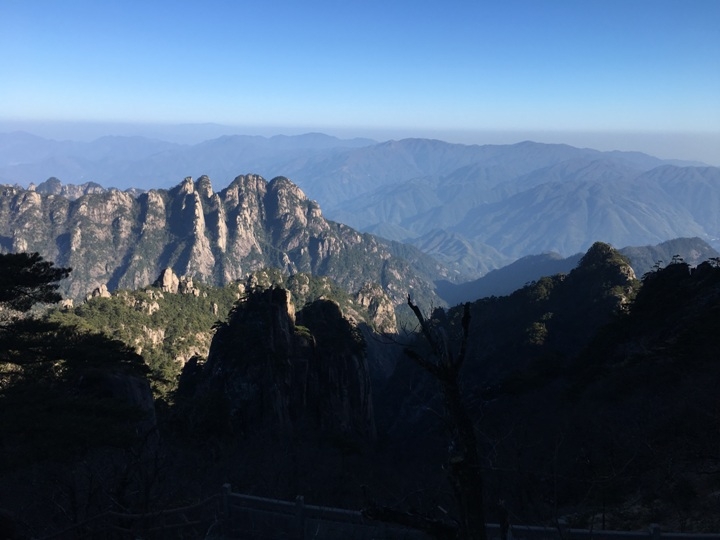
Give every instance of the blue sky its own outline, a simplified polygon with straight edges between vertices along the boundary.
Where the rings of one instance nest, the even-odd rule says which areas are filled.
[[[582,133],[606,137],[628,135],[614,143],[618,148],[629,145],[676,136],[695,148],[698,157],[720,164],[720,0],[567,0],[427,1],[383,0],[224,1],[0,0],[0,121],[46,120],[143,123],[215,123],[284,132],[309,129],[348,135],[446,136],[447,140],[482,136],[527,133],[576,145]]]

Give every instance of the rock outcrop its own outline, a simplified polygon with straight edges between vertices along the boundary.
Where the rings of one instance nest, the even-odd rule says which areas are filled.
[[[98,297],[103,298],[110,298],[111,294],[105,284],[103,284],[98,287],[92,291],[91,295],[88,295],[87,300]]]
[[[166,268],[161,273],[157,280],[153,283],[153,287],[157,287],[163,292],[173,294],[191,294],[195,296],[199,296],[200,292],[198,288],[195,287],[192,277],[186,276],[178,277],[171,268]]]
[[[175,294],[178,292],[179,284],[179,278],[175,274],[171,268],[165,268],[161,273],[157,280],[153,284],[153,286],[158,288],[162,291],[168,293]]]
[[[374,441],[375,429],[369,374],[365,357],[365,345],[361,334],[343,317],[337,304],[327,300],[319,300],[307,305],[296,314],[290,292],[280,287],[251,290],[232,312],[228,322],[218,328],[205,365],[193,360],[186,365],[180,380],[179,395],[185,397],[193,410],[189,416],[196,416],[198,429],[206,429],[211,425],[217,426],[220,433],[249,434],[265,428],[283,439],[313,429],[329,435],[348,437],[366,442]],[[197,403],[215,403],[214,410],[198,410]]]
[[[27,190],[36,191],[44,195],[58,195],[68,199],[73,200],[90,193],[101,193],[106,190],[100,185],[94,182],[89,182],[79,185],[70,184],[64,185],[58,178],[52,177],[36,186],[32,182]]]

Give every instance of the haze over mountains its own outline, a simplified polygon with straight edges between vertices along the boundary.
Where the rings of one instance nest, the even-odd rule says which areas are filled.
[[[46,458],[24,426],[41,426],[37,432],[54,450],[58,431],[78,438],[73,426],[94,426],[85,448],[97,451],[120,425],[133,427],[121,442],[136,462],[138,424],[109,421],[93,400],[110,380],[137,389],[113,396],[115,405],[145,403],[143,422],[162,434],[157,443],[173,473],[161,487],[169,496],[127,487],[128,508],[167,508],[188,497],[181,487],[211,478],[203,497],[226,478],[260,496],[292,496],[300,489],[312,500],[352,508],[360,504],[355,486],[375,486],[373,493],[448,493],[444,471],[448,442],[436,381],[402,355],[400,341],[381,339],[374,331],[400,336],[410,326],[408,294],[423,308],[469,303],[468,359],[462,376],[464,396],[490,463],[483,471],[487,501],[502,499],[527,522],[544,523],[571,512],[577,525],[592,528],[599,513],[614,527],[637,530],[665,515],[664,527],[717,530],[717,461],[706,463],[719,446],[707,415],[716,400],[719,259],[717,251],[720,169],[660,160],[638,153],[605,152],[529,142],[506,146],[473,147],[419,139],[386,142],[342,141],[322,135],[277,138],[225,137],[190,147],[117,136],[83,144],[47,141],[34,154],[26,136],[5,136],[0,150],[9,184],[0,188],[0,252],[37,251],[57,264],[74,268],[62,294],[88,302],[50,313],[55,319],[0,326],[11,359],[22,359],[1,399],[9,435],[2,463],[20,463],[0,492],[11,493],[24,485],[24,499],[0,499],[0,507],[32,508],[26,501],[53,497],[70,481],[49,472],[77,470]],[[97,497],[88,516],[115,507],[115,487],[125,482],[106,466],[97,475],[110,498]],[[459,335],[460,310],[433,310],[432,329],[442,336]],[[124,339],[119,359],[136,370],[129,376],[105,357],[116,350],[99,334],[89,343],[78,328]],[[60,391],[37,412],[31,406],[52,385]],[[81,418],[62,406],[68,395],[82,400]],[[453,500],[418,500],[432,510],[455,507]],[[177,180],[193,167],[218,176]],[[21,174],[34,168],[53,177],[35,182]],[[415,246],[360,232],[343,223],[411,243]],[[276,441],[304,441],[297,454]],[[226,458],[206,460],[209,442]],[[272,179],[230,171],[267,170]],[[236,299],[225,322],[211,323]],[[32,369],[52,370],[53,375],[25,376]],[[38,474],[36,459],[46,460],[48,474]],[[138,461],[138,479],[154,469]],[[41,486],[27,481],[29,475],[51,479]],[[600,477],[612,499],[594,490]],[[57,369],[56,350],[61,351],[67,369]],[[187,463],[207,463],[207,468],[187,471]],[[270,484],[265,470],[280,471]],[[416,351],[428,349],[407,336]],[[50,170],[67,172],[62,182]],[[206,286],[233,283],[220,291]],[[160,381],[152,394],[149,380]]]
[[[321,134],[270,137],[224,136],[190,146],[136,137],[105,137],[86,143],[46,140],[23,132],[0,134],[0,183],[29,185],[57,176],[64,184],[94,182],[106,186],[144,189],[171,187],[187,176],[209,175],[216,185],[226,185],[240,173],[257,173],[268,179],[280,175],[287,177],[321,205],[324,216],[362,231],[412,244],[454,269],[459,279],[474,279],[527,255],[551,252],[567,257],[586,250],[597,239],[619,247],[649,245],[680,237],[698,237],[717,248],[720,235],[720,168],[694,163],[663,160],[637,152],[609,152],[529,142],[508,145],[471,146],[426,139],[409,139],[379,143],[366,139],[343,140]]]

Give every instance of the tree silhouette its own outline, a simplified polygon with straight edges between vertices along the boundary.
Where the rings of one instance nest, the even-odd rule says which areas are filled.
[[[55,267],[53,262],[46,261],[37,253],[16,253],[14,254],[0,254],[0,306],[20,311],[27,311],[37,303],[55,303],[61,300],[61,295],[57,291],[59,281],[69,276],[72,268]]]
[[[473,424],[461,395],[459,380],[459,373],[466,356],[470,317],[470,303],[465,303],[461,325],[462,335],[458,353],[454,353],[443,330],[435,332],[430,323],[425,319],[417,305],[408,296],[408,303],[419,323],[421,332],[430,347],[430,354],[422,354],[410,347],[405,349],[405,354],[426,371],[439,383],[451,431],[449,466],[450,477],[458,505],[460,516],[459,533],[463,540],[485,540],[486,536],[484,512],[482,472],[477,440]]]
[[[2,438],[6,445],[0,449],[0,469],[50,456],[66,456],[94,445],[129,443],[135,440],[138,421],[148,412],[139,410],[136,402],[146,395],[150,396],[146,378],[149,370],[141,357],[125,344],[97,333],[82,332],[77,328],[34,317],[19,317],[0,324],[0,423],[3,427]],[[27,312],[37,303],[52,303],[60,300],[57,282],[67,277],[72,269],[56,267],[36,253],[0,254],[0,308]]]

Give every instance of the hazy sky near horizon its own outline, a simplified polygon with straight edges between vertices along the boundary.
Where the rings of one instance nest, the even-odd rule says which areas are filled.
[[[720,0],[558,0],[436,1],[380,0],[226,1],[0,0],[0,120],[172,123],[218,123],[228,125],[312,129],[367,134],[373,130],[421,136],[455,132],[617,133],[660,135],[683,134],[701,146],[720,141]]]

